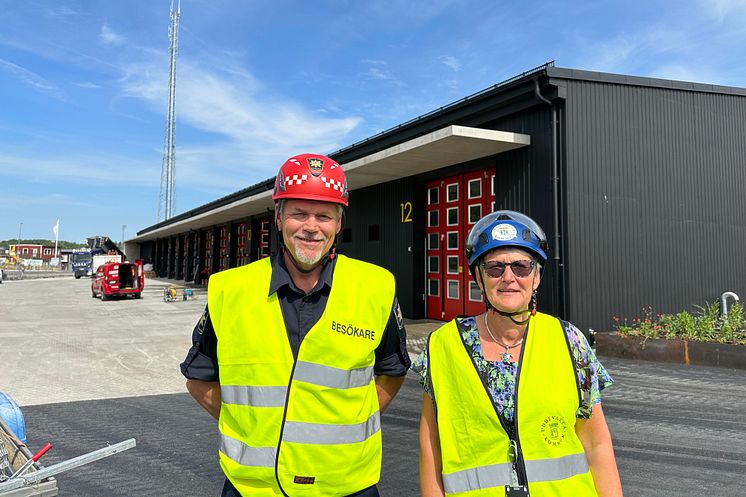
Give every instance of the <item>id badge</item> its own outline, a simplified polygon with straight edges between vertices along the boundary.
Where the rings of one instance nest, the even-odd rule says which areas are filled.
[[[506,493],[506,497],[529,497],[529,494],[527,486],[518,485],[514,486],[510,485],[505,486]]]

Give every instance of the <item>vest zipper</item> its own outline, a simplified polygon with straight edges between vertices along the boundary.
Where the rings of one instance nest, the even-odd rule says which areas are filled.
[[[275,460],[275,477],[280,490],[285,497],[290,497],[284,490],[279,478],[279,459],[286,419],[289,402],[289,398],[291,386],[294,377],[294,373],[296,368],[300,351],[300,343],[299,345],[298,355],[294,355],[294,360],[289,381],[287,386],[285,404],[283,410],[283,414],[281,424],[281,428],[277,445]],[[280,311],[282,315],[282,306],[280,306]],[[284,322],[284,314],[283,316],[283,324]]]
[[[518,478],[518,484],[527,486],[528,482],[525,465],[525,462],[521,446],[518,430],[518,390],[521,370],[525,360],[525,356],[524,352],[528,339],[530,320],[530,316],[527,325],[524,341],[521,347],[521,357],[516,374],[515,390],[514,413],[513,423],[511,425],[511,429],[516,445],[516,456],[515,467]]]
[[[511,461],[514,465],[518,480],[518,485],[528,485],[524,459],[517,430],[517,421],[518,393],[518,382],[523,361],[520,361],[516,375],[514,423],[508,424],[498,411],[488,387],[486,378],[480,373],[471,355],[469,348],[464,340],[463,334],[461,333],[460,324],[457,324],[457,331],[462,343],[474,366],[481,381],[486,394],[492,406],[499,421],[509,438],[510,442],[515,443],[516,451],[516,461]],[[521,358],[525,357],[523,352],[526,344],[525,338],[521,348]],[[526,338],[528,334],[528,327],[527,325]]]

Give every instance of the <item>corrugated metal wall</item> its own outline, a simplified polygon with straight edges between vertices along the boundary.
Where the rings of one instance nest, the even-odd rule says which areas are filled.
[[[416,247],[413,246],[413,221],[405,221],[402,204],[410,202],[414,209],[409,219],[413,216],[422,216],[423,209],[416,204],[417,200],[412,177],[350,192],[350,206],[346,212],[343,228],[350,228],[351,241],[338,243],[338,252],[387,268],[395,275],[397,283],[397,292],[404,316],[413,317],[414,301],[421,293],[422,281],[414,281],[416,272],[414,268]],[[370,239],[371,234],[375,237],[377,231],[378,239]]]
[[[484,127],[527,134],[531,136],[531,145],[495,156],[496,177],[495,210],[509,209],[525,213],[531,217],[541,226],[551,244],[554,233],[553,226],[551,152],[551,114],[549,106],[541,104],[530,109],[492,123]],[[545,268],[537,297],[539,311],[557,315],[561,314],[560,299],[558,293],[556,268],[550,261]]]
[[[567,80],[565,177],[566,189],[564,216],[569,299],[569,318],[581,326],[602,330],[612,329],[612,317],[639,317],[646,306],[654,313],[694,310],[694,306],[717,300],[723,291],[734,291],[746,299],[746,97]]]

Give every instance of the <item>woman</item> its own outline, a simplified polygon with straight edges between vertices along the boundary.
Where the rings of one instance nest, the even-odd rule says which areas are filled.
[[[435,331],[413,366],[424,388],[420,426],[420,483],[423,497],[451,495],[466,496],[504,495],[509,496],[622,496],[622,492],[610,436],[600,402],[600,391],[613,382],[577,328],[552,316],[536,312],[536,293],[547,258],[546,236],[532,219],[514,211],[498,211],[485,216],[470,231],[465,250],[471,273],[481,290],[488,310],[476,317],[459,317]]]

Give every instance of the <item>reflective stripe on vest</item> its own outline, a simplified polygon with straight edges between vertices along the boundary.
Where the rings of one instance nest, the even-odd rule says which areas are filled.
[[[520,445],[524,459],[527,478],[532,497],[548,495],[596,496],[583,448],[575,432],[575,416],[579,400],[573,363],[561,324],[556,318],[539,313],[531,319],[521,358],[516,397],[516,412]],[[477,495],[487,489],[494,489],[502,496],[506,485],[511,484],[512,466],[509,456],[509,437],[500,423],[493,402],[480,377],[454,320],[433,332],[428,343],[428,365],[435,399],[442,460],[442,477],[446,494]],[[552,387],[547,388],[549,377]]]
[[[367,386],[373,379],[373,367],[367,367],[351,370],[346,370],[298,360],[293,378],[297,381],[302,381],[329,388],[346,389]],[[287,394],[287,386],[243,386],[221,385],[221,401],[226,404],[234,404],[258,407],[283,407]]]
[[[487,489],[511,484],[512,463],[503,463],[468,469],[449,474],[442,474],[445,491],[450,494]],[[526,461],[526,468],[529,482],[541,482],[566,479],[579,474],[585,473],[589,470],[585,454],[572,454],[567,456],[554,459],[534,460]]]
[[[587,473],[589,469],[585,453],[577,453],[556,458],[533,460],[526,460],[526,471],[529,482],[543,482],[567,479],[580,474]]]
[[[323,315],[302,340],[296,361],[291,351],[277,295],[268,293],[272,263],[267,259],[213,275],[209,281],[208,306],[217,337],[222,404],[219,422],[221,466],[229,479],[242,495],[348,495],[378,483],[380,475],[381,453],[380,416],[373,369],[375,354],[390,316],[395,291],[393,275],[379,267],[339,255],[334,267],[333,284]]]
[[[339,389],[347,389],[361,387],[369,385],[373,378],[374,367],[369,367],[347,370],[337,368],[298,360],[293,377],[294,381],[301,381],[314,384],[320,386]]]
[[[350,444],[365,441],[380,430],[380,417],[377,411],[365,421],[361,423],[350,425],[343,425],[295,422],[286,422],[282,437],[283,441],[307,444]]]
[[[276,456],[276,447],[251,447],[240,441],[226,435],[221,434],[220,451],[225,454],[234,461],[244,466],[265,467],[274,467]]]
[[[511,484],[512,463],[501,463],[486,466],[467,469],[448,474],[443,474],[442,476],[445,492],[451,494],[477,490],[487,489]]]
[[[284,407],[287,394],[287,387],[283,386],[239,386],[223,385],[221,388],[221,400],[223,404],[231,404],[258,407]]]

